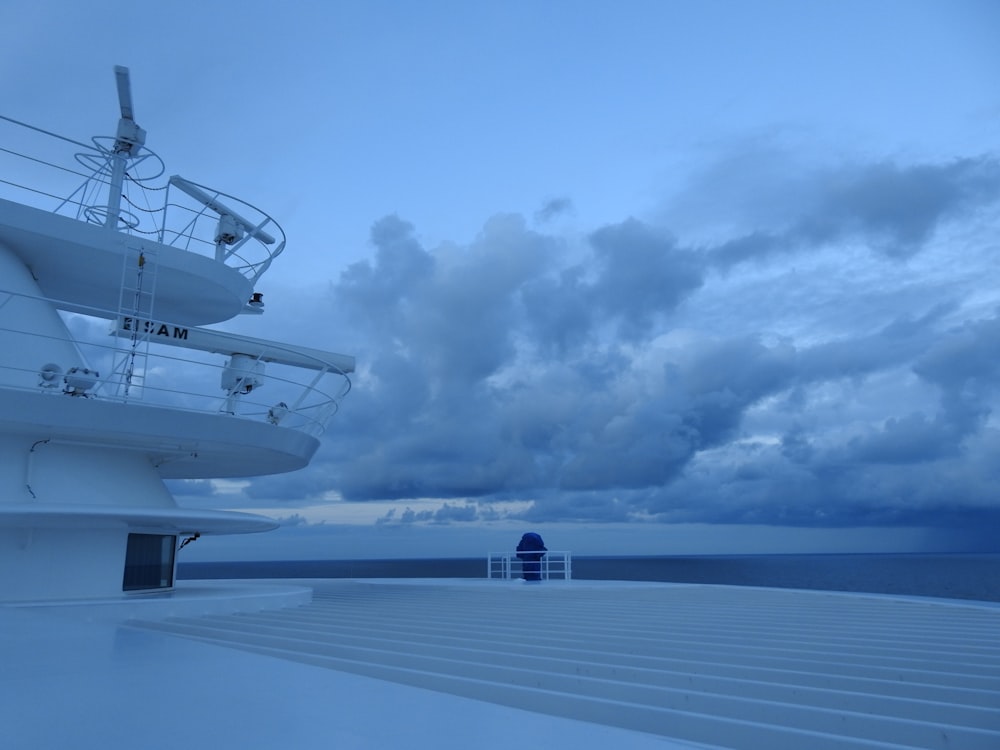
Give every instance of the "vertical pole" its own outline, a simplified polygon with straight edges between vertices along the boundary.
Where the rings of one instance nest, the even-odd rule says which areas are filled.
[[[109,190],[107,213],[105,227],[117,230],[121,207],[122,192],[127,160],[126,154],[120,150],[116,150],[113,156],[111,180]]]

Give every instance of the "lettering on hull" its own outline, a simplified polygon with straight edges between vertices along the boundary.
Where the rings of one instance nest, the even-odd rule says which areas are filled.
[[[128,332],[138,331],[144,334],[180,340],[187,340],[189,335],[189,329],[177,326],[172,326],[154,321],[138,319],[129,317],[123,317],[121,323],[121,330]]]

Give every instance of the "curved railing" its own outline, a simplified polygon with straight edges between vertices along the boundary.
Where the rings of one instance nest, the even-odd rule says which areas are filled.
[[[122,233],[148,237],[162,243],[211,257],[239,271],[254,284],[286,246],[284,232],[273,218],[251,204],[236,197],[177,176],[163,181],[164,165],[159,156],[144,147],[130,160],[123,184],[120,208],[115,208],[112,223]],[[0,144],[0,197],[100,226],[108,224],[114,138],[97,136],[88,145],[0,115]]]
[[[46,392],[58,397],[79,397],[130,404],[144,404],[204,413],[215,413],[278,425],[319,437],[351,388],[351,378],[333,354],[328,359],[313,351],[267,341],[269,356],[245,357],[238,363],[233,355],[169,347],[148,339],[139,345],[108,327],[108,311],[93,311],[94,317],[72,314],[69,321],[73,333],[58,335],[39,333],[32,318],[3,312],[9,301],[17,299],[54,304],[50,299],[0,290],[0,340],[6,352],[0,353],[0,387]],[[55,350],[64,353],[53,358],[65,361],[30,361]],[[278,361],[283,350],[304,366],[289,365]],[[25,357],[25,352],[39,352]],[[75,359],[67,352],[77,352]]]

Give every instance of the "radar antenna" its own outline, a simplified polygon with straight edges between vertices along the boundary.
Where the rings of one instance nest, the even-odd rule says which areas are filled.
[[[114,70],[121,113],[112,155],[112,170],[105,227],[117,229],[121,211],[122,189],[126,170],[129,159],[135,158],[141,150],[145,142],[146,132],[135,123],[129,69],[123,66],[115,66]]]

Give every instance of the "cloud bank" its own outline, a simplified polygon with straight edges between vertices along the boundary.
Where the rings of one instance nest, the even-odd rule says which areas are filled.
[[[996,418],[1000,298],[989,283],[1000,204],[1000,160],[988,154],[940,163],[878,162],[799,171],[790,182],[767,185],[770,207],[759,222],[719,215],[727,235],[711,241],[676,236],[661,222],[633,217],[578,233],[552,229],[572,206],[568,198],[541,206],[533,224],[518,215],[495,215],[472,242],[425,247],[415,226],[392,214],[371,226],[371,253],[331,280],[321,313],[349,335],[360,364],[353,391],[330,430],[313,467],[297,475],[253,480],[246,492],[258,498],[335,496],[347,501],[400,500],[400,511],[386,522],[465,521],[496,517],[496,502],[518,500],[516,516],[527,521],[617,521],[712,522],[822,526],[920,524],[970,526],[999,517]],[[403,511],[408,498],[446,499],[440,517]]]

